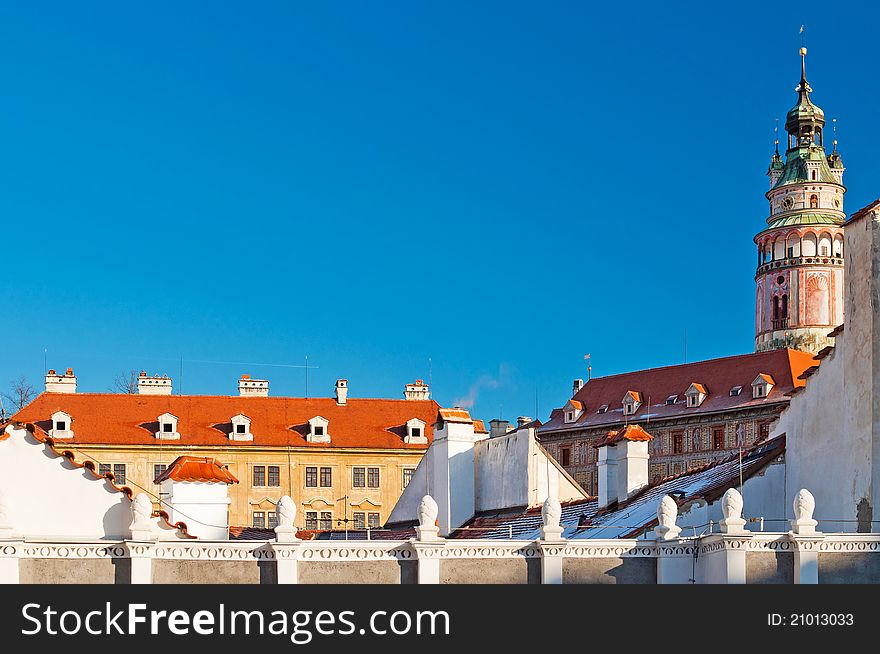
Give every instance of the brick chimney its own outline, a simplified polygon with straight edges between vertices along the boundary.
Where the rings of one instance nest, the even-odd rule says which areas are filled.
[[[407,400],[430,400],[430,388],[422,379],[417,379],[414,383],[405,385],[404,396]]]
[[[269,393],[269,384],[268,380],[262,379],[252,379],[249,374],[243,374],[238,383],[239,396],[244,397],[268,397]]]
[[[348,383],[346,379],[338,379],[336,382],[335,391],[336,401],[338,405],[342,406],[346,405],[348,388]]]
[[[172,391],[172,379],[165,375],[161,376],[148,376],[145,371],[141,371],[138,377],[137,390],[138,394],[143,395],[171,395]]]
[[[64,374],[57,374],[55,370],[49,370],[45,377],[45,391],[48,393],[75,393],[77,388],[77,379],[71,368],[68,368]]]

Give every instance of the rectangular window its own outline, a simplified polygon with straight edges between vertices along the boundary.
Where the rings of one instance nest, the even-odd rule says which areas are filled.
[[[379,512],[370,512],[368,515],[368,527],[371,529],[377,529],[380,527]]]
[[[244,424],[237,424],[236,427],[236,433],[239,434],[245,434],[246,432],[246,425]]]
[[[365,521],[365,512],[353,512],[353,521],[354,529],[358,529],[360,530],[365,529],[366,524]]]
[[[98,471],[101,476],[106,475],[106,474],[111,472],[111,465],[109,464],[99,464],[98,469]]]
[[[113,474],[115,478],[115,483],[118,485],[125,485],[126,481],[126,464],[113,464]]]
[[[305,529],[313,531],[318,529],[318,513],[315,511],[306,511],[305,514],[306,517],[305,522]]]
[[[310,488],[314,488],[318,486],[317,473],[317,467],[312,467],[310,466],[305,468],[305,486]]]
[[[413,427],[412,430],[412,434],[413,438],[421,438],[422,434],[421,431],[421,427]]]
[[[265,528],[265,512],[253,512],[253,517],[252,524],[254,528]]]
[[[268,466],[268,481],[267,485],[271,487],[280,487],[280,470],[279,466]]]
[[[320,514],[320,530],[332,530],[333,526],[332,513],[328,511],[322,511]]]
[[[761,423],[759,426],[759,439],[762,440],[768,438],[770,433],[770,423]]]
[[[567,467],[571,465],[571,447],[560,447],[560,462],[563,467]]]
[[[713,436],[713,449],[717,450],[724,449],[725,445],[724,430],[723,428],[714,428],[712,432]]]
[[[313,428],[313,432],[315,436],[323,436],[324,434],[324,427],[321,425],[315,425]]]
[[[169,422],[167,422],[162,424],[162,431],[168,433],[174,432],[173,431],[173,424]]]
[[[367,486],[370,488],[379,488],[380,483],[379,468],[377,467],[371,467],[367,469]]]
[[[56,421],[56,425],[55,429],[59,431],[65,431],[66,429],[66,422],[62,421],[58,421],[57,423]]]
[[[361,488],[365,487],[365,467],[354,467],[352,470],[352,486],[356,488]]]
[[[167,464],[154,464],[154,474],[153,479],[155,480],[165,472],[167,468]]]
[[[402,482],[403,488],[407,487],[412,479],[413,475],[415,471],[415,468],[404,468],[403,471],[403,477]]]
[[[267,524],[268,528],[274,529],[277,525],[277,512],[275,511],[268,512],[268,517]]]
[[[332,486],[332,469],[329,467],[321,467],[320,472],[320,486],[326,488]]]
[[[683,453],[683,438],[684,436],[682,432],[672,433],[672,446],[673,454],[679,454]]]
[[[253,487],[264,487],[266,484],[265,474],[266,470],[265,466],[253,466]]]

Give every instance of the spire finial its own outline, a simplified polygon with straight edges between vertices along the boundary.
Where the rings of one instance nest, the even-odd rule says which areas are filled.
[[[812,91],[807,81],[805,71],[805,61],[807,53],[807,49],[804,45],[804,36],[805,28],[802,24],[800,28],[801,40],[800,54],[802,61],[802,73],[800,82],[796,90],[799,92],[806,92],[808,93]]]
[[[779,151],[778,147],[779,143],[778,134],[779,121],[778,116],[775,120],[774,134],[775,144],[775,156],[779,158]]]

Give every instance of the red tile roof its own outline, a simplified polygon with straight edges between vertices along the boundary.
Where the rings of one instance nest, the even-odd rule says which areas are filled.
[[[219,482],[228,484],[239,483],[238,479],[233,476],[217,459],[209,457],[180,456],[169,465],[164,472],[155,479],[153,483],[160,483],[166,480],[171,480],[181,482]]]
[[[484,420],[473,420],[475,434],[476,433],[482,434],[486,434],[490,432],[485,428]]]
[[[573,398],[585,404],[586,409],[577,421],[565,424],[562,409],[555,409],[546,423],[538,429],[539,435],[565,430],[612,426],[624,422],[621,401],[629,390],[637,392],[646,400],[628,420],[639,420],[649,414],[653,420],[761,406],[777,403],[784,404],[789,401],[788,392],[805,384],[798,376],[816,362],[812,355],[797,350],[781,349],[764,352],[748,354],[593,378],[586,382]],[[766,397],[753,398],[750,393],[730,396],[730,390],[736,386],[749,387],[759,373],[769,374],[776,382]],[[708,395],[699,407],[687,407],[683,400],[667,405],[666,398],[675,395],[682,396],[695,379],[699,379]],[[607,413],[596,413],[603,404],[608,406]]]
[[[874,209],[880,205],[880,199],[877,199],[861,209],[853,213],[844,225],[847,225],[855,221],[860,219],[865,216]]]
[[[441,419],[446,422],[461,423],[473,422],[467,410],[459,408],[443,408],[438,410]]]
[[[654,437],[640,426],[636,424],[630,424],[622,429],[609,432],[606,437],[597,443],[595,447],[600,447],[604,445],[610,445],[622,440],[637,441],[652,441]]]
[[[51,429],[51,415],[61,409],[72,416],[73,444],[155,444],[159,416],[167,412],[179,417],[178,428],[181,438],[168,444],[241,447],[256,446],[283,446],[329,448],[354,448],[424,450],[428,444],[405,444],[406,421],[417,417],[426,423],[425,434],[430,444],[439,406],[434,400],[349,399],[345,405],[337,405],[335,398],[308,398],[166,395],[94,394],[79,393],[42,393],[35,400],[15,414],[12,419],[17,422],[30,422],[45,430]],[[309,419],[319,415],[327,419],[331,443],[308,443]],[[229,437],[232,431],[231,418],[239,413],[250,417],[253,441],[232,441]]]

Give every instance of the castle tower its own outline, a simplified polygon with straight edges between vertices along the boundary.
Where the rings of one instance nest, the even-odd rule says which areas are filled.
[[[827,156],[824,147],[825,118],[823,111],[811,102],[805,67],[806,48],[801,48],[802,70],[797,103],[787,114],[785,125],[789,140],[784,163],[779,153],[778,138],[768,172],[771,188],[766,194],[770,209],[767,228],[757,234],[758,264],[756,275],[756,351],[790,347],[814,353],[834,342],[827,334],[843,321],[843,292],[844,256],[843,224],[845,220],[843,174],[844,168],[834,139],[832,153]]]

